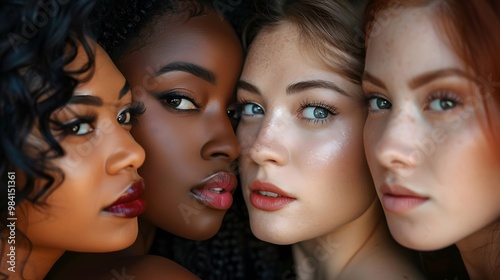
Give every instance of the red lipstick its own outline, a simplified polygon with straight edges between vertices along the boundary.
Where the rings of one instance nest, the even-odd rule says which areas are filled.
[[[276,211],[281,209],[290,203],[296,200],[296,199],[282,190],[276,186],[270,183],[265,182],[258,180],[254,180],[250,185],[250,201],[253,206],[258,209],[264,211]]]
[[[389,212],[398,213],[403,213],[409,211],[414,208],[426,202],[428,198],[418,194],[402,186],[396,185],[390,185],[383,183],[379,189],[382,193],[381,202],[385,211]]]
[[[127,218],[133,218],[138,216],[144,212],[145,208],[145,200],[141,197],[144,191],[144,184],[141,179],[133,184],[111,205],[105,208],[104,211],[111,213],[116,216]]]
[[[231,173],[227,172],[218,172],[206,178],[195,188],[191,190],[195,197],[206,205],[214,209],[221,210],[226,210],[230,208],[233,202],[233,198],[232,193],[235,189],[237,184],[237,180],[235,175]]]

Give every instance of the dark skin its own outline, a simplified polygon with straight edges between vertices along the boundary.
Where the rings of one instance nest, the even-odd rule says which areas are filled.
[[[194,196],[192,190],[200,186],[201,181],[214,173],[234,171],[233,162],[239,155],[238,144],[228,112],[235,102],[234,89],[242,67],[243,55],[238,38],[228,23],[222,20],[214,13],[191,18],[187,21],[167,18],[171,21],[162,25],[162,29],[152,33],[144,47],[123,57],[117,65],[131,85],[135,99],[144,102],[147,110],[139,119],[132,132],[133,136],[146,149],[147,159],[139,173],[144,178],[147,189],[145,196],[147,208],[143,218],[152,224],[174,234],[188,239],[203,240],[212,237],[219,229],[226,210],[215,209]]]
[[[154,23],[155,27],[147,29],[150,33],[143,45],[124,55],[117,65],[129,83],[135,100],[143,102],[146,108],[145,113],[137,119],[137,123],[131,131],[137,142],[145,149],[147,161],[139,172],[145,183],[146,212],[139,218],[139,232],[137,240],[130,248],[110,254],[69,256],[52,275],[55,279],[73,279],[77,275],[84,279],[109,279],[113,277],[111,271],[125,267],[127,274],[142,279],[164,279],[166,274],[171,279],[198,279],[192,273],[167,259],[147,255],[157,226],[181,237],[197,240],[208,239],[218,232],[227,209],[217,209],[193,195],[193,190],[199,188],[205,179],[221,173],[234,177],[234,163],[239,155],[239,144],[233,129],[234,123],[227,113],[234,107],[235,97],[234,91],[243,63],[243,52],[238,38],[229,23],[222,21],[215,12],[187,19],[185,15],[180,16],[166,15]]]

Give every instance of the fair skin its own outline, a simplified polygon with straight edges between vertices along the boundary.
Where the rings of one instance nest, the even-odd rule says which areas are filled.
[[[243,194],[248,207],[252,232],[260,239],[277,244],[292,244],[295,265],[299,279],[352,279],[361,278],[400,279],[412,269],[400,259],[406,258],[390,237],[383,220],[381,209],[374,190],[363,150],[362,135],[366,112],[362,103],[361,87],[330,71],[327,65],[309,49],[302,48],[299,31],[293,24],[285,22],[275,27],[261,31],[252,43],[238,87],[237,98],[242,107],[242,117],[237,131],[242,151],[240,166]]]
[[[136,143],[130,133],[131,124],[130,120],[134,111],[131,101],[131,94],[124,78],[116,68],[107,55],[99,46],[95,45],[95,71],[91,79],[77,86],[74,96],[66,106],[56,111],[50,118],[63,124],[62,128],[54,126],[53,133],[65,152],[64,156],[50,161],[52,165],[58,167],[64,176],[63,181],[38,199],[37,205],[27,201],[22,201],[17,209],[18,219],[18,229],[24,233],[31,243],[31,248],[23,245],[16,247],[19,261],[21,256],[29,256],[22,272],[18,271],[12,278],[39,279],[43,278],[51,267],[62,254],[66,250],[100,252],[118,250],[131,245],[138,234],[137,216],[144,211],[144,202],[142,198],[143,186],[141,179],[137,173],[145,158],[144,150]],[[80,48],[77,58],[68,65],[67,69],[80,67],[87,59],[84,52]],[[35,181],[35,195],[44,182]],[[31,137],[30,141],[36,141],[36,132]],[[58,178],[60,182],[60,174],[53,174]]]
[[[500,250],[498,243],[491,242],[499,225],[500,209],[500,171],[500,161],[492,134],[486,125],[487,115],[483,100],[492,96],[479,94],[478,77],[470,73],[463,62],[452,49],[442,31],[437,27],[433,7],[406,8],[391,19],[391,23],[376,36],[369,38],[363,87],[365,93],[369,99],[369,113],[364,132],[367,157],[378,194],[384,208],[390,230],[395,239],[404,246],[420,250],[435,250],[456,243],[459,249],[471,279],[494,279],[493,272],[486,269],[489,256],[497,257],[495,252]],[[494,113],[498,114],[498,107],[493,107]]]

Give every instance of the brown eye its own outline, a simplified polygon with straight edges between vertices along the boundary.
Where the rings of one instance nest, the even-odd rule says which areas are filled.
[[[128,110],[120,113],[117,117],[117,119],[118,123],[123,124],[129,124],[131,120],[131,114]]]

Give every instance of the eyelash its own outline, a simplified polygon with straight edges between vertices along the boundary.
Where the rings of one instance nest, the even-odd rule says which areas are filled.
[[[121,112],[122,113],[126,111],[131,114],[131,119],[129,123],[127,125],[133,125],[137,124],[137,120],[136,118],[140,116],[144,113],[146,109],[144,103],[140,102],[132,102],[129,107],[129,108]]]
[[[185,94],[179,91],[171,90],[173,91],[169,91],[157,94],[156,97],[163,106],[178,112],[182,112],[197,111],[200,107],[196,101],[192,98]],[[174,107],[166,102],[169,100],[173,100],[176,99],[184,99],[192,103],[196,109],[179,109]]]
[[[236,115],[238,119],[240,119],[244,117],[248,118],[251,117],[255,117],[255,115],[253,115],[243,114],[243,110],[247,104],[255,104],[258,106],[262,107],[261,105],[256,102],[246,99],[242,98],[235,103],[236,111]],[[263,107],[262,109],[264,110]]]
[[[338,115],[339,113],[338,109],[336,107],[329,105],[322,101],[316,102],[312,102],[305,100],[307,101],[301,102],[298,112],[297,113],[297,114],[300,118],[307,122],[314,124],[323,124],[329,121],[334,116]],[[301,117],[300,115],[307,107],[314,107],[321,108],[327,110],[329,115],[326,118],[322,119],[312,119]]]
[[[428,95],[427,100],[426,106],[429,106],[430,103],[436,100],[442,99],[447,100],[454,102],[457,106],[462,104],[461,98],[454,92],[447,90],[437,90],[439,91],[435,91]]]
[[[65,137],[70,136],[84,136],[95,130],[94,125],[97,119],[97,115],[92,112],[86,113],[88,114],[79,115],[75,112],[72,113],[75,114],[75,119],[65,123],[61,123],[56,121],[51,122],[57,126],[53,129],[61,132],[59,136]],[[120,124],[125,126],[135,125],[137,122],[136,118],[144,113],[145,107],[142,102],[134,102],[129,105],[129,107],[119,112],[118,116],[124,113],[130,113],[130,120],[126,123]],[[93,129],[87,133],[81,134],[79,135],[74,132],[73,127],[82,125],[83,124],[89,124]]]

